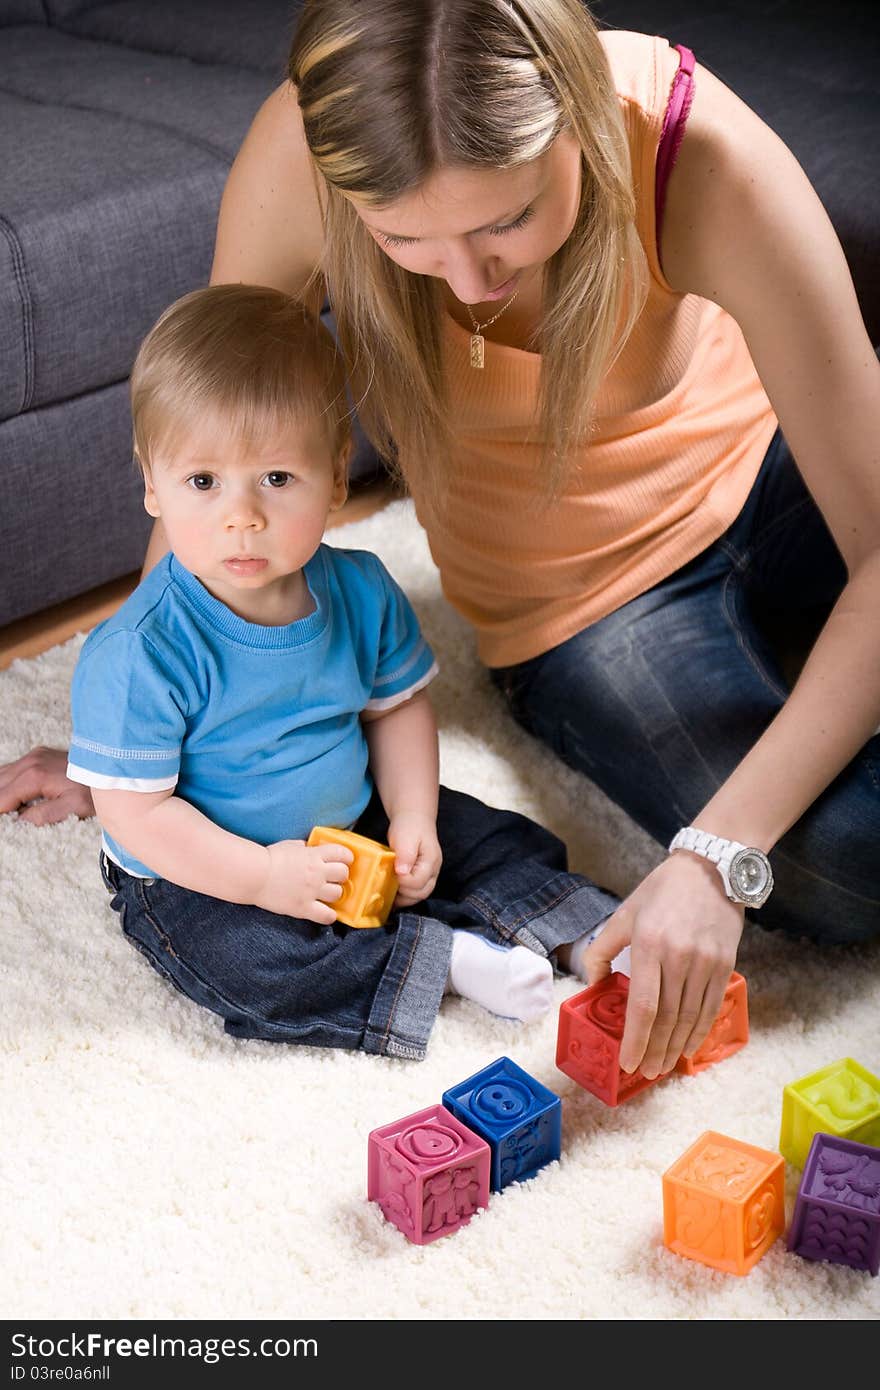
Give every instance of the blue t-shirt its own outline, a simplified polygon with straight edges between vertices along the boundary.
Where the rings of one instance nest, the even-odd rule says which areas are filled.
[[[303,570],[316,609],[309,615],[286,626],[264,626],[243,620],[212,595],[172,554],[163,558],[116,613],[92,631],[83,645],[73,678],[69,778],[93,787],[150,792],[171,788],[222,828],[262,844],[308,836],[314,824],[351,828],[366,807],[373,788],[360,712],[393,708],[427,685],[438,669],[408,600],[375,554],[322,545]],[[104,848],[110,856],[131,874],[154,877],[153,872],[104,832]]]

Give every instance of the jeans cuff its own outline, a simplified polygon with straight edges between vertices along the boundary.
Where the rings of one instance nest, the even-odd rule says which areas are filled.
[[[452,929],[441,921],[411,913],[401,913],[398,919],[395,944],[372,1004],[364,1038],[364,1051],[421,1061],[426,1054],[428,1039],[437,1016],[448,978],[452,944]]]
[[[573,942],[599,925],[619,908],[621,900],[615,895],[579,875],[566,872],[549,881],[538,895],[532,895],[528,899],[512,904],[496,917],[495,924],[504,936],[542,955],[549,955],[561,945]]]

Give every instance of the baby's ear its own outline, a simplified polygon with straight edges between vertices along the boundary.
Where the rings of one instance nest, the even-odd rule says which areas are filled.
[[[157,519],[160,515],[159,507],[152,480],[152,472],[150,466],[138,460],[142,472],[144,484],[144,507],[148,514]]]
[[[346,501],[348,494],[349,471],[353,450],[353,441],[349,440],[338,453],[334,462],[334,485],[331,503],[331,510],[338,510]]]

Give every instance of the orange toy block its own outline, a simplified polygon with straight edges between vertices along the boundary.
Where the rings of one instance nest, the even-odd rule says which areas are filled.
[[[749,1032],[746,981],[742,975],[735,971],[731,975],[715,1023],[701,1046],[691,1058],[681,1057],[676,1065],[676,1072],[692,1075],[715,1063],[725,1059],[743,1047],[748,1042]]]
[[[394,870],[395,853],[389,847],[353,832],[324,826],[314,826],[306,842],[310,845],[327,843],[340,844],[350,849],[354,855],[353,863],[349,867],[349,878],[343,885],[342,897],[332,905],[340,922],[354,928],[376,928],[384,925],[398,889],[398,880]]]
[[[713,1131],[707,1131],[663,1174],[664,1244],[674,1253],[728,1273],[746,1275],[784,1230],[784,1160],[780,1154],[765,1150]]]

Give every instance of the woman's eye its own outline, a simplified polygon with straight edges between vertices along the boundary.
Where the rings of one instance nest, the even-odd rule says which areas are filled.
[[[293,481],[293,475],[285,471],[272,471],[267,474],[265,480],[271,488],[283,488],[289,483]]]
[[[494,235],[498,235],[517,230],[524,226],[534,215],[534,208],[528,207],[512,222],[507,224],[496,226],[490,228],[490,234]]]
[[[208,491],[214,486],[214,480],[211,474],[195,474],[187,480],[194,490],[203,491]]]
[[[385,234],[381,234],[381,240],[386,247],[398,248],[414,244],[415,239]]]

